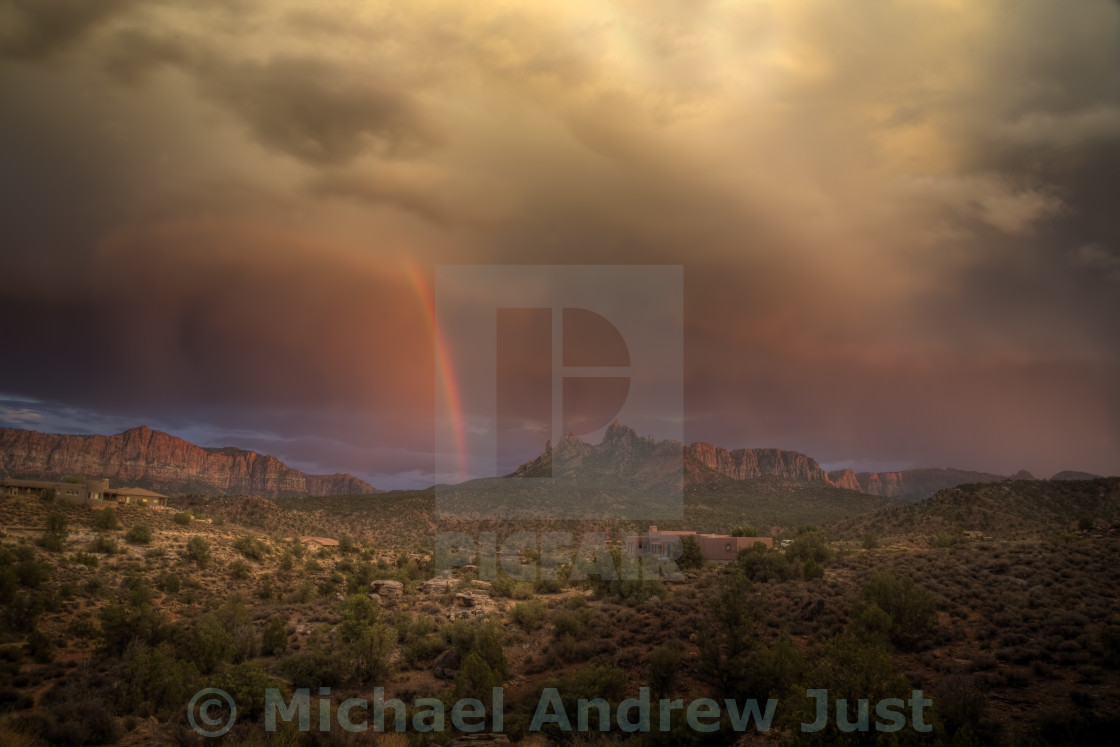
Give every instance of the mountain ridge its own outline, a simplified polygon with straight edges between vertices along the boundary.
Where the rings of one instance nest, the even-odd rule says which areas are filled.
[[[143,425],[110,436],[54,434],[22,429],[0,428],[0,471],[13,476],[60,478],[73,473],[106,478],[115,483],[143,487],[174,495],[188,493],[254,494],[263,496],[296,495],[308,496],[364,494],[382,492],[350,474],[310,475],[290,467],[276,457],[233,447],[206,448]]]

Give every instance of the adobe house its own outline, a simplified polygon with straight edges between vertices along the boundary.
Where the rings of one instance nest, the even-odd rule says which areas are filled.
[[[105,500],[122,504],[128,504],[146,506],[159,506],[166,505],[167,496],[146,489],[131,487],[111,489],[107,488],[104,492]]]
[[[109,481],[105,479],[88,479],[81,482],[6,479],[0,482],[0,493],[7,496],[21,496],[40,497],[44,491],[53,490],[56,500],[77,504],[85,504],[95,508],[102,508],[111,503],[147,506],[161,506],[166,504],[167,496],[140,488],[109,488]]]
[[[311,549],[322,548],[334,548],[339,546],[339,541],[331,538],[306,536],[308,537],[300,537],[300,541],[306,546]]]
[[[41,480],[4,479],[0,484],[0,493],[6,496],[19,496],[40,497],[44,491],[53,491],[56,499],[77,504],[88,503],[103,499],[104,492],[108,486],[108,480],[101,480],[91,479],[80,482]]]
[[[669,559],[675,554],[679,556],[679,550],[674,551],[674,546],[678,544],[682,536],[693,536],[705,561],[726,562],[736,560],[739,550],[751,547],[757,542],[761,542],[767,547],[772,547],[774,541],[769,537],[734,537],[726,535],[697,533],[691,530],[660,530],[652,525],[647,533],[629,534],[623,538],[624,548],[629,557],[634,558],[644,554],[649,554],[659,559]]]

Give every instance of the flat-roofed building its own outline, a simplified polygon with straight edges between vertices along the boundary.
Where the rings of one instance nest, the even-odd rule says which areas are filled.
[[[699,533],[691,530],[660,530],[652,525],[647,533],[629,534],[623,538],[624,549],[629,557],[635,558],[641,555],[652,555],[659,559],[667,559],[679,557],[680,552],[677,548],[685,535],[694,537],[705,561],[726,562],[735,560],[740,550],[761,543],[767,547],[772,547],[774,541],[769,537],[735,537],[727,535]]]

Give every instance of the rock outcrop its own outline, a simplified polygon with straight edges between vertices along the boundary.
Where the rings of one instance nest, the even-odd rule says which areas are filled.
[[[0,429],[0,472],[10,476],[58,478],[74,474],[107,478],[114,485],[140,486],[170,494],[198,493],[203,494],[304,495],[308,496],[365,494],[379,492],[373,486],[348,474],[309,475],[288,466],[275,457],[234,448],[208,449],[142,425],[112,436],[94,435],[63,435],[16,429]]]
[[[811,482],[828,482],[828,475],[815,460],[799,452],[770,448],[758,448],[729,450],[702,442],[696,442],[687,447],[685,454],[686,460],[693,460],[722,475],[740,480],[765,476],[776,476],[792,480]]]
[[[1001,475],[963,470],[934,468],[884,472],[866,472],[856,473],[851,469],[836,470],[828,473],[827,478],[834,485],[868,494],[912,500],[919,500],[930,496],[941,490],[968,483],[982,483],[1009,479]]]

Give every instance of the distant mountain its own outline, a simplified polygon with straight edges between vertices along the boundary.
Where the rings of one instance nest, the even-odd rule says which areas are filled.
[[[988,473],[953,469],[933,468],[919,468],[892,472],[866,472],[856,473],[850,469],[836,470],[828,473],[828,480],[836,485],[868,494],[900,498],[904,500],[918,500],[932,495],[941,490],[968,483],[994,482],[1009,479],[1005,476]]]
[[[597,522],[626,518],[653,520],[662,528],[702,528],[708,531],[727,531],[737,523],[755,523],[758,527],[795,526],[809,522],[821,523],[876,510],[899,502],[893,498],[867,495],[830,484],[825,471],[811,458],[797,452],[774,449],[729,450],[703,443],[687,445],[671,440],[659,441],[637,435],[633,429],[617,422],[608,427],[600,444],[588,443],[571,434],[546,445],[542,453],[504,477],[479,479],[436,488],[436,516],[441,520],[563,519]]]
[[[1076,480],[1090,480],[1099,478],[1101,476],[1090,473],[1070,470],[1055,473],[1050,479],[1055,481]]]
[[[851,468],[827,472],[812,458],[799,452],[772,448],[727,449],[704,442],[695,442],[687,446],[675,441],[656,441],[638,436],[630,427],[615,422],[608,427],[600,445],[588,444],[570,434],[554,447],[550,442],[539,457],[520,466],[513,476],[547,476],[557,464],[564,464],[561,474],[587,469],[601,473],[608,469],[614,477],[648,487],[670,478],[669,466],[683,462],[683,485],[690,488],[719,483],[723,478],[739,481],[770,477],[811,485],[826,485],[866,494],[912,501],[928,497],[941,490],[968,483],[994,482],[1010,479],[1003,475],[955,469],[913,469],[891,472],[854,472]],[[1021,470],[1016,479],[1035,479],[1028,473]]]
[[[49,434],[17,429],[0,429],[0,472],[9,476],[57,478],[73,474],[110,479],[112,485],[139,486],[170,494],[245,494],[267,496],[288,495],[309,496],[366,494],[380,492],[367,483],[348,474],[309,475],[286,465],[275,457],[230,447],[215,449],[203,448],[171,435],[141,426],[112,436]]]
[[[570,434],[562,439],[555,447],[549,441],[540,456],[520,466],[513,475],[518,477],[561,476],[587,470],[608,472],[637,484],[648,486],[661,484],[668,480],[677,480],[676,488],[680,490],[682,478],[685,485],[702,485],[720,476],[738,480],[772,476],[802,482],[829,483],[828,474],[811,458],[798,452],[771,448],[729,450],[703,442],[697,442],[687,446],[672,440],[659,441],[641,437],[631,428],[616,422],[608,427],[601,442],[597,445],[589,444]]]
[[[1084,518],[1093,521],[1097,528],[1120,527],[1120,477],[1078,481],[1010,480],[999,483],[967,484],[944,490],[925,500],[897,505],[863,516],[850,517],[830,526],[828,531],[835,536],[858,539],[868,533],[889,537],[929,538],[938,534],[953,536],[965,532],[978,532],[983,535],[1008,539],[1043,536],[1058,531],[1075,529]]]

